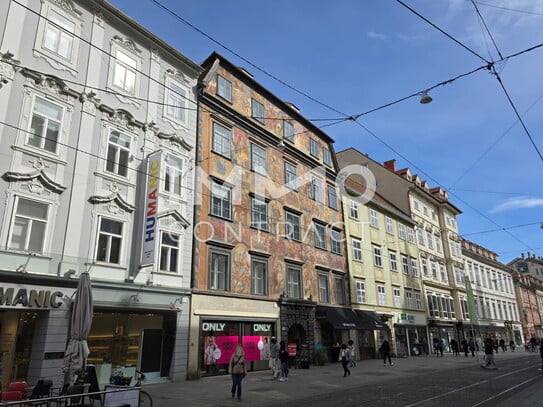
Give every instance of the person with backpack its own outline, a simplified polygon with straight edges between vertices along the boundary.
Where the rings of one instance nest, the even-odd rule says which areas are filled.
[[[241,401],[241,392],[242,390],[241,383],[247,372],[246,368],[246,364],[244,352],[241,344],[238,344],[235,352],[232,356],[229,362],[228,371],[232,376],[232,386],[231,390],[232,398],[234,398],[237,392],[237,398]]]
[[[350,376],[350,371],[348,368],[348,354],[349,352],[346,344],[342,344],[340,350],[339,356],[339,360],[341,363],[344,370],[344,377]]]

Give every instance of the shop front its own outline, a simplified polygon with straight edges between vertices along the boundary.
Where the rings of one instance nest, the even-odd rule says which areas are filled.
[[[427,326],[427,322],[426,315],[419,313],[406,313],[399,313],[395,318],[394,329],[397,356],[418,356],[429,353]]]
[[[456,339],[458,341],[456,327],[456,323],[452,322],[439,321],[435,320],[429,320],[428,325],[429,344],[431,352],[435,352],[436,345],[440,339],[444,339],[445,345],[444,350],[447,352],[451,351],[450,342],[452,339]],[[460,339],[459,343],[461,343]]]
[[[360,359],[372,359],[379,358],[378,348],[385,339],[391,340],[390,336],[390,329],[386,323],[373,311],[367,310],[355,309],[354,311],[360,319],[362,327],[358,332],[358,340]]]

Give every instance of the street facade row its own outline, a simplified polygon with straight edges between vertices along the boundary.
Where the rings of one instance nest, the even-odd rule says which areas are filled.
[[[2,386],[19,379],[32,383],[45,376],[61,384],[63,356],[70,330],[70,307],[80,273],[90,273],[94,300],[94,317],[88,343],[99,384],[106,384],[115,372],[133,376],[138,369],[150,380],[183,380],[224,373],[237,344],[242,343],[252,371],[267,369],[272,336],[287,343],[293,362],[303,367],[324,358],[337,361],[338,345],[351,341],[358,359],[377,358],[380,343],[387,338],[397,356],[412,356],[440,341],[451,351],[451,343],[471,338],[479,342],[487,335],[519,346],[542,333],[543,289],[539,276],[543,267],[526,267],[541,260],[528,253],[505,266],[494,252],[462,238],[456,222],[461,212],[440,186],[432,187],[408,168],[398,169],[394,159],[381,164],[353,147],[336,153],[332,137],[303,115],[296,106],[265,89],[248,71],[214,51],[199,65],[103,0],[11,0],[0,3],[0,145],[4,160],[0,161],[1,220],[0,229],[0,356]]]

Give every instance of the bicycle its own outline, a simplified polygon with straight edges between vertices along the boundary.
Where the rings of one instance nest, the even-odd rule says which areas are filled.
[[[153,402],[152,398],[149,393],[141,389],[142,383],[145,379],[145,376],[143,372],[139,371],[136,370],[136,381],[134,385],[134,387],[138,387],[140,388],[139,397],[139,407],[151,407],[153,406]]]

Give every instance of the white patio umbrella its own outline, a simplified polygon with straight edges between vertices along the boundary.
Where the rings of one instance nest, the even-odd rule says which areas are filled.
[[[70,339],[66,349],[64,360],[64,371],[70,374],[82,369],[86,366],[86,360],[90,352],[87,343],[87,337],[90,333],[93,316],[93,309],[92,290],[89,273],[84,271],[80,276],[73,304],[71,319],[71,328]]]

